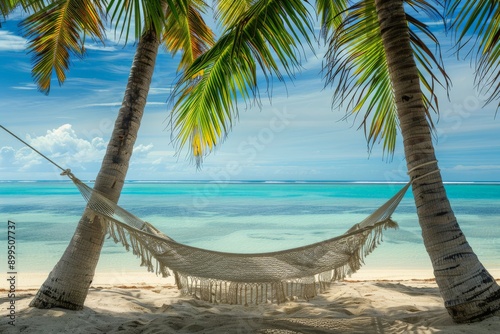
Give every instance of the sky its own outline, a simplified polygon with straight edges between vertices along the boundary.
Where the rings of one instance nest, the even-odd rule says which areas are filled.
[[[311,51],[303,63],[304,70],[286,85],[273,81],[271,100],[266,97],[266,88],[261,86],[262,105],[240,109],[239,117],[225,140],[205,159],[201,169],[197,168],[185,151],[178,152],[171,138],[168,98],[175,79],[178,59],[162,50],[158,59],[144,116],[127,176],[127,180],[201,180],[214,181],[269,180],[402,181],[408,181],[401,137],[391,160],[382,152],[382,145],[376,145],[369,153],[363,131],[354,117],[344,119],[345,110],[332,107],[332,87],[324,87],[322,71],[323,49],[319,48],[314,55]],[[26,52],[26,39],[18,32],[19,15],[12,15],[0,27],[0,124],[25,140],[65,168],[70,168],[77,177],[88,181],[96,178],[124,92],[134,52],[134,43],[124,46],[109,30],[105,46],[89,42],[84,59],[73,58],[66,82],[61,87],[54,81],[49,95],[40,94],[31,76],[31,55]],[[444,182],[500,181],[500,121],[495,115],[495,104],[483,106],[485,99],[474,87],[474,74],[469,61],[458,60],[449,48],[443,48],[445,65],[453,84],[449,97],[443,89],[438,92],[441,115],[433,117],[437,127],[433,142]],[[59,171],[0,128],[0,180],[60,180]],[[451,38],[436,30],[438,37],[447,41]]]

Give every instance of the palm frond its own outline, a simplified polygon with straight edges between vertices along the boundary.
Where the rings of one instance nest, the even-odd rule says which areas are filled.
[[[10,14],[16,7],[20,5],[20,1],[16,0],[2,0],[4,1],[0,1],[0,13],[4,18]]]
[[[373,1],[362,0],[339,13],[336,17],[342,16],[342,22],[329,27],[331,33],[325,35],[328,43],[328,49],[324,68],[326,84],[334,86],[333,106],[347,108],[346,117],[363,113],[360,126],[364,129],[370,151],[375,144],[383,140],[383,153],[387,152],[391,158],[396,145],[397,134],[399,125],[397,115],[396,102],[394,98],[392,85],[384,51],[376,12]],[[419,73],[424,92],[423,96],[429,122],[433,125],[429,110],[439,111],[435,90],[438,85],[448,88],[450,83],[442,64],[440,56],[436,56],[424,41],[420,38],[419,33],[423,33],[430,41],[434,43],[440,55],[437,40],[423,23],[407,14],[408,23],[414,30],[410,30],[410,38],[419,69]],[[411,6],[424,6],[429,13],[438,13],[424,1],[408,1]],[[322,26],[328,26],[325,21]]]
[[[457,49],[460,51],[466,50],[466,56],[471,56],[475,58],[476,64],[476,77],[475,79],[481,93],[487,96],[486,101],[486,105],[498,99],[497,112],[500,108],[500,2],[496,0],[480,0],[467,2],[455,0],[447,0],[447,14],[452,20],[451,29],[455,32]]]
[[[175,55],[178,51],[182,51],[182,56],[179,65],[179,69],[186,68],[197,58],[211,47],[215,41],[215,37],[213,32],[206,24],[202,16],[207,5],[202,1],[191,1],[186,14],[181,13],[175,18],[170,7],[167,11],[166,18],[166,24],[163,35],[167,50]]]
[[[133,28],[133,37],[138,40],[146,28],[151,28],[155,29],[158,36],[161,36],[165,25],[165,10],[167,7],[171,11],[172,17],[176,18],[180,15],[186,15],[188,6],[189,0],[150,0],[146,1],[142,0],[108,0],[107,12],[111,14],[111,22],[113,22],[117,31],[119,31],[119,37],[124,39],[125,43],[131,38],[131,31]]]
[[[226,136],[232,125],[233,119],[238,116],[237,100],[241,99],[247,103],[258,97],[257,71],[259,67],[268,83],[274,76],[283,81],[283,71],[290,75],[300,68],[301,46],[300,39],[310,44],[308,34],[313,31],[312,20],[302,0],[260,0],[254,2],[235,22],[217,42],[212,48],[195,60],[191,66],[184,71],[176,86],[172,97],[175,101],[172,112],[172,129],[180,150],[189,143],[189,148],[199,167],[204,156],[210,152],[220,140]]]
[[[229,27],[237,23],[237,21],[250,7],[253,1],[251,0],[242,0],[238,1],[230,0],[215,0],[215,17],[216,21],[220,23],[224,27]]]
[[[25,36],[29,39],[28,48],[32,56],[33,67],[32,74],[40,91],[49,94],[53,71],[61,85],[65,80],[71,54],[82,57],[85,51],[84,46],[84,39],[87,34],[94,38],[104,40],[104,27],[101,19],[104,13],[101,1],[87,0],[61,0],[52,2],[41,10],[31,15],[21,23]]]
[[[394,100],[389,73],[384,53],[380,32],[373,1],[361,1],[344,10],[342,20],[329,35],[325,35],[328,40],[328,50],[326,55],[325,72],[325,82],[335,87],[334,92],[333,105],[339,107],[345,107],[347,111],[346,117],[350,115],[357,116],[360,112],[364,112],[360,127],[364,128],[370,151],[375,143],[383,140],[384,151],[391,153],[394,151],[398,126],[396,105]]]
[[[321,36],[326,39],[330,31],[337,30],[341,26],[344,19],[346,15],[346,11],[349,6],[349,1],[347,0],[338,1],[324,0],[316,0],[316,10],[319,16],[321,27]]]
[[[414,57],[419,68],[419,75],[424,93],[423,98],[428,120],[432,128],[434,127],[431,115],[428,111],[432,110],[436,113],[439,113],[439,108],[438,99],[436,93],[436,84],[442,87],[448,92],[451,85],[451,81],[445,69],[442,61],[439,41],[425,24],[410,15],[407,14],[407,20],[410,26],[410,39],[414,53]],[[434,53],[418,33],[419,32],[424,36],[433,44],[436,50]]]
[[[41,9],[45,6],[45,0],[2,0],[0,3],[0,14],[5,18],[15,9],[22,6],[23,11],[27,13],[31,13]]]

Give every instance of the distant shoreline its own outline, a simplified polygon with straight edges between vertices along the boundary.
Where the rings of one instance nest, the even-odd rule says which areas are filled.
[[[290,184],[294,185],[303,184],[326,184],[339,185],[344,184],[353,185],[357,184],[364,185],[368,185],[372,184],[377,185],[405,184],[409,181],[370,181],[318,180],[231,180],[227,181],[217,180],[126,180],[125,183],[136,184],[214,184],[212,183],[221,184]],[[71,181],[66,179],[55,179],[53,180],[0,180],[0,184],[3,183],[71,183]],[[500,181],[445,181],[444,184],[451,185],[500,185]],[[94,180],[82,180],[83,182],[90,183],[96,182]]]
[[[115,271],[110,271],[109,267],[104,271],[96,271],[92,285],[94,287],[101,287],[121,285],[160,285],[167,284],[176,285],[172,275],[165,278],[150,272],[145,268],[138,267],[137,270],[121,270],[118,265]],[[399,270],[394,268],[388,268],[364,269],[362,268],[343,281],[348,282],[357,282],[390,281],[401,282],[405,281],[434,282],[434,276],[431,269],[424,269],[420,268]],[[23,272],[19,273],[18,289],[23,290],[34,289],[39,288],[44,281],[49,276],[49,271],[45,272]],[[500,268],[486,268],[496,280],[500,280]]]

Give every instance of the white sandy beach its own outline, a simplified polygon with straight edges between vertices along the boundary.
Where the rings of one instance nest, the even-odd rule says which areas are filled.
[[[46,274],[25,274],[19,276],[16,291],[16,313],[15,326],[9,325],[7,316],[1,317],[0,333],[218,333],[271,333],[281,334],[306,333],[498,333],[500,329],[500,315],[478,323],[459,325],[452,322],[445,309],[437,288],[432,279],[432,273],[424,270],[417,271],[361,270],[348,280],[333,284],[329,291],[309,301],[287,302],[279,305],[267,304],[250,306],[214,304],[197,300],[187,296],[181,296],[170,278],[164,279],[147,272],[119,273],[97,273],[83,311],[70,311],[62,309],[41,310],[28,307],[41,282],[46,278]],[[1,311],[6,315],[7,292],[4,288],[1,292]],[[500,278],[500,270],[490,270],[495,277]]]

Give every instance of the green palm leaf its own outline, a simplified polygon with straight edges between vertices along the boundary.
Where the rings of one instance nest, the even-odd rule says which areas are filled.
[[[238,111],[235,101],[239,99],[251,104],[253,98],[258,98],[257,81],[257,69],[262,70],[265,79],[269,81],[275,76],[283,81],[282,70],[290,75],[300,67],[300,58],[301,46],[298,41],[300,37],[310,44],[308,35],[313,29],[311,18],[302,0],[283,1],[273,0],[259,0],[252,3],[234,22],[212,48],[198,58],[194,62],[181,76],[173,94],[175,102],[172,112],[172,128],[180,149],[189,143],[189,149],[199,166],[204,155],[210,152],[220,140],[224,138],[232,126],[233,119],[237,117]]]
[[[34,12],[43,8],[45,1],[43,0],[2,0],[0,3],[0,13],[5,19],[15,8],[22,7],[25,12]],[[0,26],[1,28],[1,23]]]
[[[397,111],[389,72],[382,43],[376,11],[372,0],[362,0],[345,9],[339,5],[334,8],[329,7],[327,14],[324,4],[319,9],[320,14],[330,21],[322,22],[323,29],[328,29],[330,33],[323,32],[323,36],[327,39],[328,49],[326,56],[325,73],[326,83],[335,87],[334,92],[333,105],[347,108],[347,116],[363,113],[360,127],[364,128],[370,151],[374,144],[383,141],[383,151],[393,155],[396,143],[398,126]],[[420,77],[425,93],[423,98],[428,110],[439,111],[435,91],[437,84],[448,88],[449,80],[441,63],[441,59],[435,56],[415,31],[410,31],[410,37],[419,69]],[[425,25],[411,16],[407,16],[409,24],[415,30],[423,34],[437,45],[437,40]],[[422,1],[407,1],[412,6],[425,6],[426,10],[437,15],[437,11]],[[427,110],[430,125],[433,125],[431,116]]]
[[[237,20],[244,15],[244,14],[250,7],[253,1],[251,0],[242,0],[238,1],[230,0],[214,0],[216,9],[215,14],[216,21],[221,23],[225,27],[229,27],[237,23]]]
[[[341,22],[337,22],[333,25],[327,22],[322,23],[322,26],[335,29],[328,35],[324,34],[329,43],[326,58],[325,75],[326,83],[335,86],[333,104],[337,106],[346,107],[349,114],[356,115],[364,109],[363,119],[360,125],[364,127],[370,148],[382,138],[384,142],[384,150],[393,151],[395,145],[397,125],[396,107],[392,92],[391,82],[385,58],[377,19],[373,1],[364,1],[351,6],[342,12],[343,17]],[[371,124],[368,119],[372,119]]]
[[[338,29],[341,25],[347,13],[346,11],[349,6],[349,1],[347,0],[338,1],[324,0],[316,0],[316,10],[319,16],[321,25],[321,34],[323,38],[327,39],[330,31]]]
[[[64,82],[69,65],[69,59],[71,54],[81,57],[84,53],[84,39],[87,34],[94,38],[104,40],[104,28],[101,19],[103,12],[102,2],[93,0],[62,0],[52,2],[23,21],[21,25],[29,42],[28,50],[33,54],[32,59],[33,65],[32,74],[40,90],[47,94],[50,90],[51,79],[54,71],[60,84]]]
[[[111,16],[111,21],[116,24],[116,29],[120,31],[119,37],[124,39],[126,43],[129,40],[132,27],[134,30],[133,38],[139,39],[145,27],[153,27],[156,31],[157,35],[161,36],[165,23],[165,10],[167,6],[175,18],[182,14],[186,16],[189,0],[150,0],[146,1],[142,0],[108,0],[109,2],[107,9]]]
[[[181,13],[175,18],[172,11],[169,7],[166,16],[167,18],[163,36],[167,50],[175,55],[178,51],[182,51],[182,56],[179,65],[179,69],[186,68],[193,63],[193,61],[210,48],[214,43],[214,34],[211,29],[207,26],[202,16],[204,10],[207,6],[204,1],[196,0],[198,1],[191,1],[187,10],[186,14]]]
[[[457,46],[459,50],[463,50],[469,44],[471,44],[467,54],[476,57],[476,82],[480,89],[481,93],[487,96],[486,104],[498,99],[497,112],[500,107],[500,2],[496,0],[483,0],[469,1],[447,0],[448,6],[447,14],[451,16],[452,20],[451,29],[455,32],[457,39]]]
[[[20,1],[12,0],[2,0],[4,1],[0,1],[0,14],[5,17],[9,14],[19,5],[20,5]]]
[[[23,7],[23,10],[27,12],[30,8],[31,8],[35,9],[40,7],[40,2],[43,2],[43,0],[39,1],[21,0],[3,0],[1,1],[0,2],[0,14],[5,17],[4,18],[8,16],[13,10],[19,7]]]

